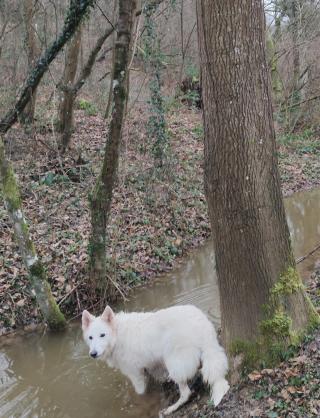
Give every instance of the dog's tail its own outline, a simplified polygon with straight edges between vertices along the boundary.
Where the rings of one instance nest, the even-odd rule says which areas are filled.
[[[211,391],[211,399],[216,407],[220,402],[229,389],[229,385],[225,377],[228,370],[228,360],[223,348],[219,345],[217,341],[215,336],[211,333],[210,338],[207,338],[204,344],[201,358],[202,362],[202,367],[201,371],[203,376],[204,381],[210,385]]]

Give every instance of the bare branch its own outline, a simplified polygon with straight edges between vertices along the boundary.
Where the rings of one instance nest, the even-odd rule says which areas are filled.
[[[62,32],[56,41],[55,40],[38,60],[35,65],[30,71],[19,96],[13,108],[9,110],[5,116],[0,122],[0,133],[2,134],[6,133],[17,120],[18,116],[22,112],[29,101],[43,76],[51,63],[66,43],[73,35],[90,6],[93,4],[93,0],[78,0],[71,3],[71,4],[67,14]]]

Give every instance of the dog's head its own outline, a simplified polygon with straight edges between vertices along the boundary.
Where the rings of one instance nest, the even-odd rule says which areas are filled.
[[[97,358],[103,355],[107,355],[111,353],[115,345],[116,337],[116,331],[115,316],[111,308],[107,306],[101,316],[97,317],[84,310],[82,314],[82,327],[84,339],[89,347],[89,353],[92,358]]]

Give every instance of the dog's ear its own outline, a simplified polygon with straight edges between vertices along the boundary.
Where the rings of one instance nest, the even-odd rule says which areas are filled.
[[[106,322],[110,324],[111,324],[114,318],[114,313],[110,307],[111,306],[107,306],[101,316],[102,319]]]
[[[82,314],[82,328],[84,332],[88,327],[95,317],[86,310],[84,310]]]

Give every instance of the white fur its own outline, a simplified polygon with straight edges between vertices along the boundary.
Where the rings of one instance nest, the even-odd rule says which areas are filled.
[[[91,355],[96,353],[96,357],[106,361],[110,367],[117,368],[130,379],[137,393],[144,394],[146,386],[145,370],[152,370],[159,367],[166,369],[171,379],[178,384],[180,391],[180,398],[176,403],[165,410],[163,414],[168,415],[177,409],[189,399],[190,393],[187,381],[193,378],[200,366],[204,380],[211,386],[211,399],[217,406],[230,387],[225,378],[228,368],[227,358],[223,349],[218,343],[214,327],[201,310],[190,305],[172,307],[154,312],[144,313],[124,313],[114,314],[108,306],[100,317],[95,317],[84,310],[82,317],[82,325],[84,338],[90,349]]]

